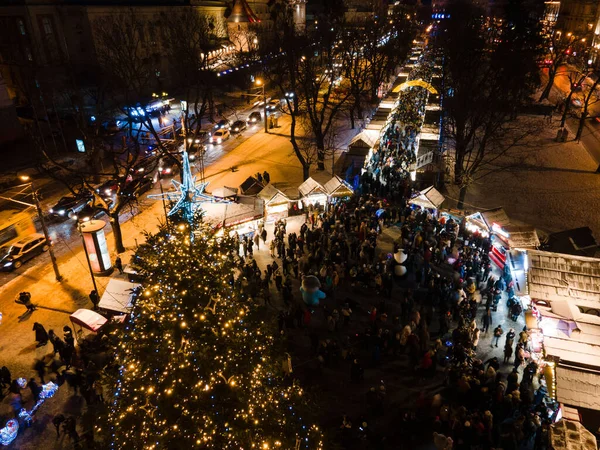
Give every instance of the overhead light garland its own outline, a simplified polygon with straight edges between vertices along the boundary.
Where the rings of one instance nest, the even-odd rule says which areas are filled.
[[[146,244],[138,252],[139,265],[146,276],[143,292],[134,308],[132,320],[118,339],[116,361],[118,369],[115,382],[114,400],[103,425],[98,425],[98,432],[104,432],[111,448],[118,449],[194,448],[211,449],[303,449],[318,450],[323,448],[322,435],[318,427],[305,421],[302,417],[307,400],[302,388],[295,383],[284,382],[277,346],[272,329],[256,306],[239,292],[232,283],[235,265],[232,256],[235,250],[234,240],[227,237],[216,238],[213,229],[203,222],[197,212],[190,225],[171,229],[163,227],[157,235],[148,235]]]

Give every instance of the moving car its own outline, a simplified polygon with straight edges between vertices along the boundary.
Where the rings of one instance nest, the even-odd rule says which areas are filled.
[[[10,246],[3,247],[0,250],[0,270],[12,270],[20,268],[23,263],[44,252],[48,251],[50,244],[42,234],[36,233],[20,240]]]
[[[241,120],[237,120],[232,124],[231,129],[231,134],[240,133],[243,131],[247,128],[247,123]]]
[[[92,199],[92,196],[89,192],[85,191],[75,195],[70,195],[62,197],[57,204],[52,207],[49,212],[55,217],[65,219],[82,210]]]
[[[267,104],[267,110],[270,111],[274,111],[278,109],[280,107],[281,103],[279,99],[271,99]]]
[[[230,138],[230,134],[229,130],[225,129],[221,129],[217,131],[211,136],[211,143],[216,144],[220,144],[224,141]]]
[[[103,209],[91,203],[89,203],[81,210],[77,214],[73,214],[70,218],[79,223],[86,222],[100,217],[107,213]],[[112,201],[109,201],[109,208],[112,204]]]
[[[252,124],[257,123],[262,121],[262,116],[260,112],[256,111],[255,111],[250,114],[247,122],[249,123],[247,124]]]
[[[133,198],[137,198],[138,197],[152,188],[154,184],[154,178],[150,176],[146,176],[132,181],[126,184],[123,189],[120,193],[120,195]]]
[[[223,119],[221,120],[215,124],[214,129],[216,130],[225,129],[229,129],[230,127],[230,121],[227,119]]]
[[[159,162],[157,171],[159,178],[168,177],[172,176],[179,172],[179,167],[176,162],[169,158],[165,158]]]
[[[96,193],[97,193],[104,197],[110,197],[115,194],[118,188],[118,181],[113,179],[112,179],[103,183],[95,189]]]

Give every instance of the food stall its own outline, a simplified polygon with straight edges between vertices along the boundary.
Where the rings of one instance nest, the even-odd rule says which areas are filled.
[[[336,175],[327,182],[323,186],[329,198],[329,203],[334,204],[342,200],[350,198],[354,192],[352,186],[340,177]]]
[[[75,324],[79,326],[79,330],[75,332],[75,336],[78,340],[82,334],[84,329],[88,330],[94,333],[98,332],[108,321],[105,317],[94,311],[87,309],[79,309],[70,315],[71,322],[76,330]]]
[[[276,188],[272,184],[268,184],[259,192],[257,196],[264,201],[264,217],[266,222],[271,222],[288,217],[288,213],[290,200],[283,192]]]
[[[430,186],[420,192],[407,203],[418,206],[424,209],[432,210],[434,216],[437,216],[439,208],[442,204],[444,202],[445,198],[434,186]]]
[[[323,186],[311,177],[310,177],[301,184],[298,188],[301,198],[303,204],[306,207],[310,205],[315,206],[323,206],[323,207],[327,204],[328,196],[327,192]]]

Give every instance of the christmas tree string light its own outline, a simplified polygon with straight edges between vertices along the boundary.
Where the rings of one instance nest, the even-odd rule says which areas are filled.
[[[294,382],[284,382],[277,342],[271,332],[272,326],[265,321],[260,310],[235,287],[233,281],[235,243],[228,237],[216,237],[214,230],[195,213],[194,219],[180,227],[163,228],[156,235],[147,235],[146,243],[138,250],[139,264],[146,277],[141,295],[134,308],[131,322],[118,338],[114,399],[108,413],[98,428],[112,449],[272,449],[320,450],[324,447],[320,428],[302,419],[307,402],[303,389]]]

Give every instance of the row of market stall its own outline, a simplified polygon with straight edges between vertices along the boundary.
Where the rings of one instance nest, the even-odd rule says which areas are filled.
[[[465,213],[461,211],[439,209],[443,200],[433,188],[428,188],[417,195],[411,203],[427,209],[447,220],[451,219],[467,229],[491,240],[489,256],[494,265],[513,282],[515,299],[521,302],[530,339],[531,357],[545,377],[549,397],[554,401],[552,415],[556,421],[565,418],[577,422],[584,418],[587,426],[598,432],[600,425],[600,258],[539,250],[540,240],[534,227],[512,223],[505,211],[501,208]]]

